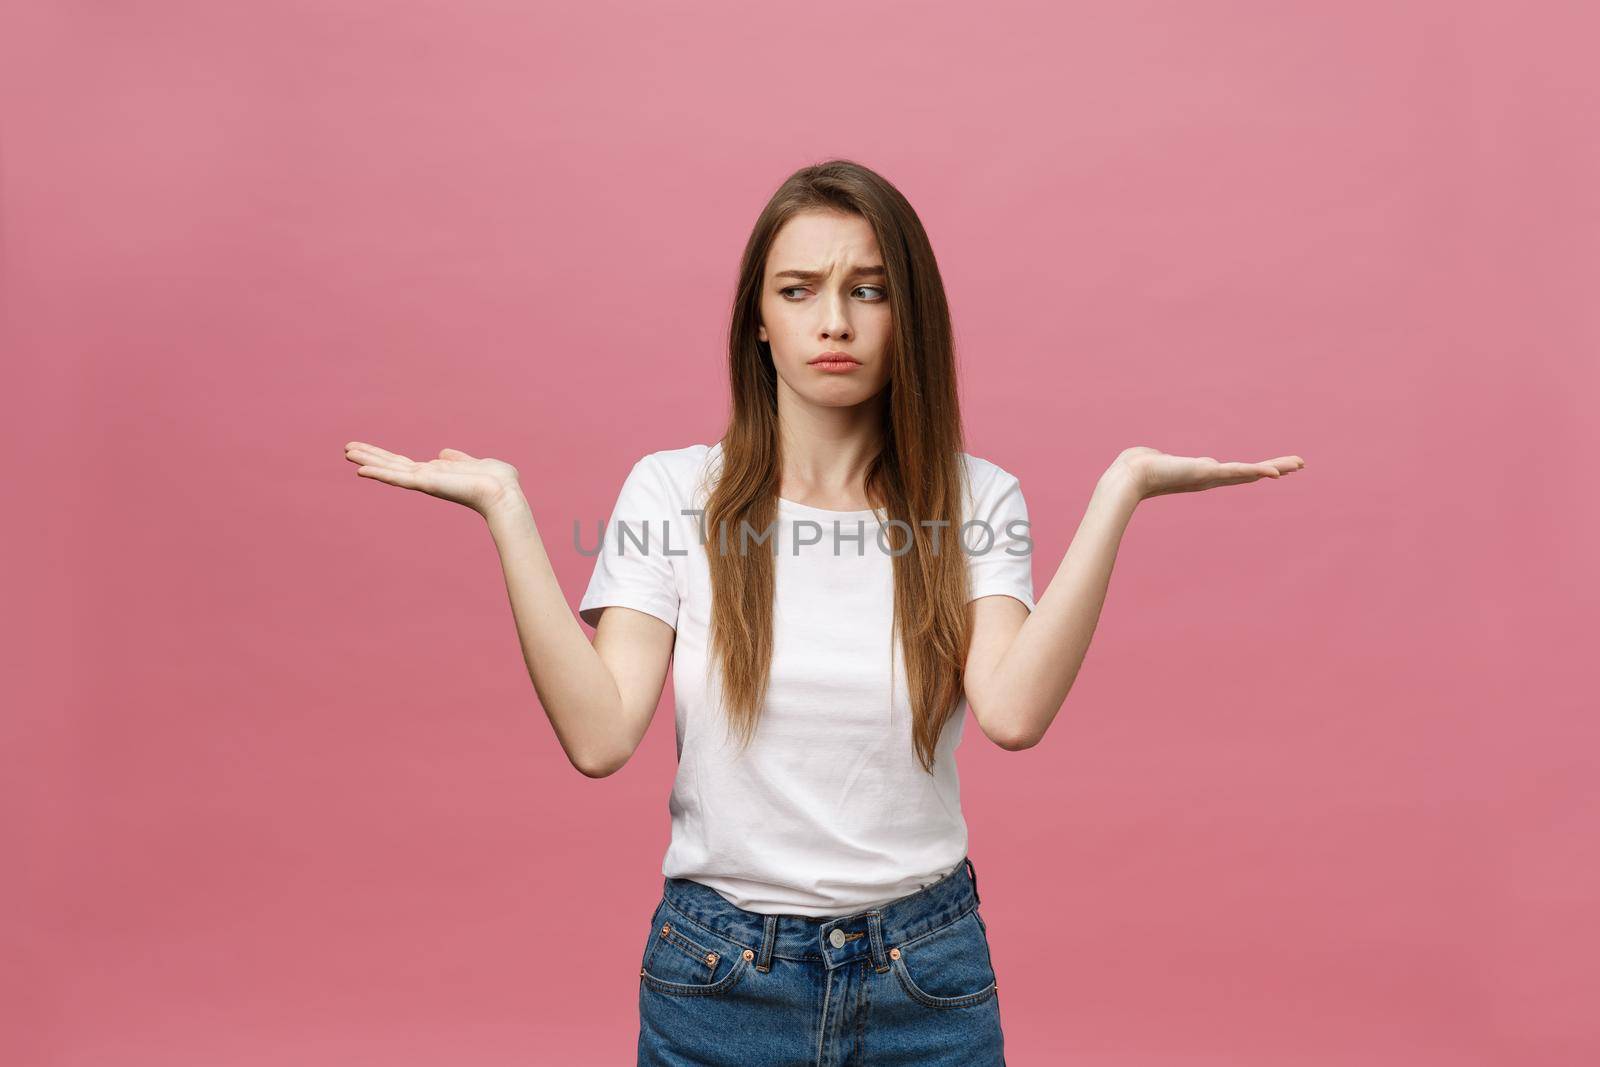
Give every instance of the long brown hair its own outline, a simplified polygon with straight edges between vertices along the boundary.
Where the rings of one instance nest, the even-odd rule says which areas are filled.
[[[746,746],[754,735],[767,686],[772,653],[775,562],[771,551],[740,551],[743,523],[758,535],[776,521],[781,470],[776,374],[769,345],[758,338],[760,300],[768,254],[782,225],[801,211],[828,210],[860,216],[872,226],[883,260],[893,325],[881,449],[864,476],[869,500],[885,509],[885,538],[894,554],[894,634],[902,651],[912,712],[912,742],[922,767],[931,774],[938,738],[960,699],[962,670],[970,639],[967,613],[968,571],[957,538],[963,520],[963,444],[950,313],[936,260],[924,228],[906,198],[882,176],[853,161],[837,159],[800,169],[781,184],[754,223],[741,262],[729,333],[730,421],[721,440],[720,473],[705,502],[706,531],[726,531],[730,551],[722,551],[719,534],[708,533],[713,598],[708,665],[719,664],[728,723]],[[929,527],[924,522],[943,519],[949,525]]]

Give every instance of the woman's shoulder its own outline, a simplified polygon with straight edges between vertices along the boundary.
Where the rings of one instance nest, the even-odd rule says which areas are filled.
[[[966,472],[969,486],[974,495],[981,498],[991,492],[1009,487],[1011,483],[1019,481],[1014,474],[991,460],[963,451],[961,456]]]
[[[718,444],[698,443],[680,447],[663,449],[647,453],[638,460],[636,466],[647,469],[655,475],[657,482],[675,498],[681,500],[693,497],[704,483],[719,450]]]
[[[646,453],[638,462],[648,464],[669,474],[679,474],[698,471],[711,457],[717,445],[698,443],[681,447],[664,449]]]

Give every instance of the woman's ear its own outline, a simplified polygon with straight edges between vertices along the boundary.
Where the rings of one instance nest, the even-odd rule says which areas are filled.
[[[768,342],[767,332],[764,324],[758,324],[758,340],[762,342]]]

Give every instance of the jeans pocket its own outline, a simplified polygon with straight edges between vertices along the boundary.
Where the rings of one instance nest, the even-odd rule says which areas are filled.
[[[911,941],[890,947],[892,968],[908,996],[926,1006],[940,1009],[965,1007],[983,1003],[995,994],[997,984],[991,961],[985,928],[974,908],[951,922]]]
[[[642,956],[640,975],[645,987],[670,995],[716,995],[728,991],[742,978],[754,957],[752,950],[686,919],[663,899],[652,919],[652,928]]]

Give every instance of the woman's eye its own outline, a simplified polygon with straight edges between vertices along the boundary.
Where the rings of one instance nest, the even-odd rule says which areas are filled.
[[[886,299],[886,288],[877,286],[858,286],[853,291],[869,290],[879,294],[871,299],[873,303]],[[787,297],[790,292],[803,292],[805,287],[795,286],[779,290],[780,295],[788,299],[799,299]]]

